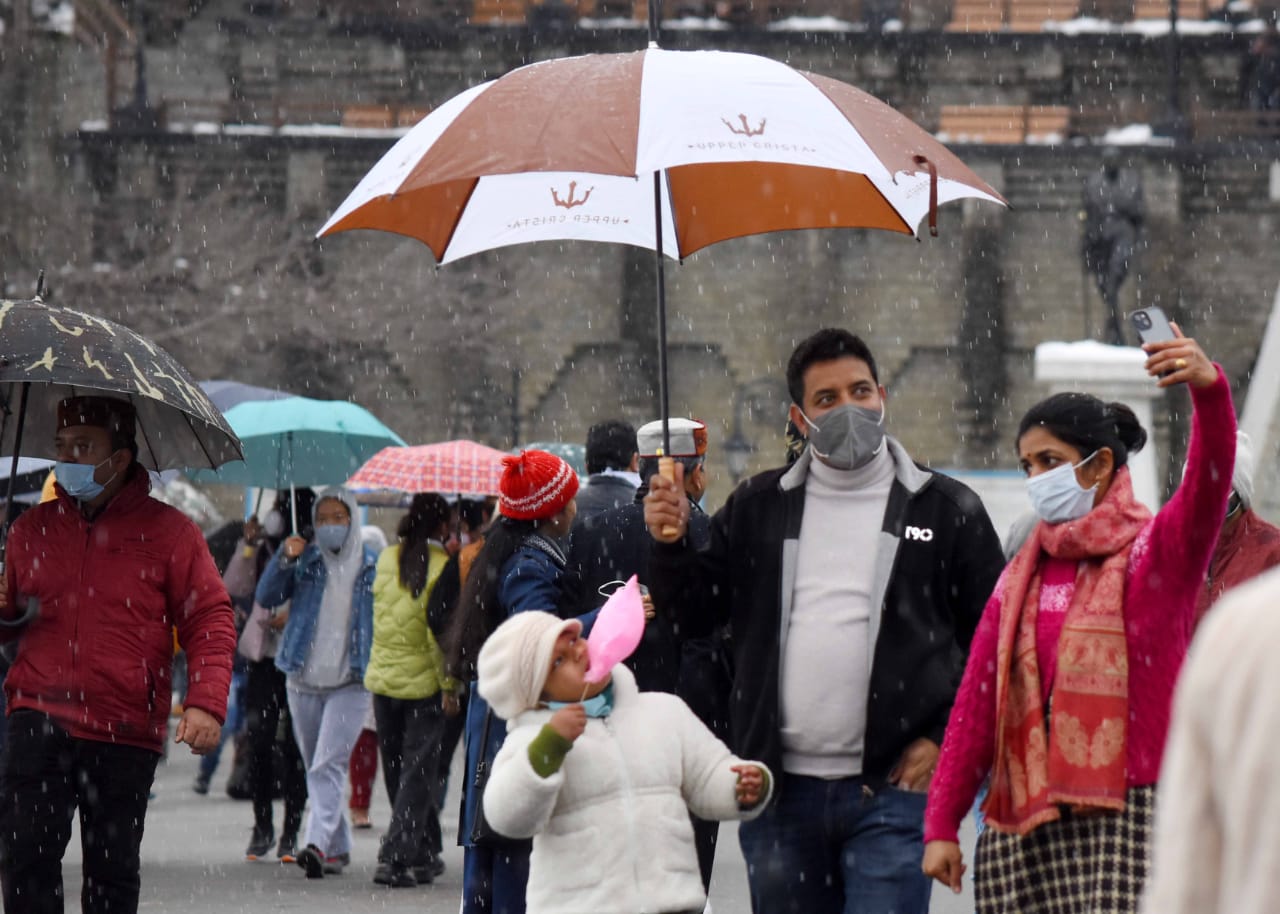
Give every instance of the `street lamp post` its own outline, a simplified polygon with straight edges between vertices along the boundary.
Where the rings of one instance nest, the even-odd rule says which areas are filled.
[[[733,393],[733,422],[730,434],[723,447],[730,476],[735,486],[745,474],[752,457],[758,448],[744,433],[744,427],[763,418],[777,417],[780,421],[785,421],[785,412],[788,398],[785,386],[780,380],[769,378],[760,378],[746,383],[736,388]]]
[[[1179,143],[1187,139],[1187,122],[1181,106],[1180,93],[1180,51],[1178,31],[1179,12],[1178,7],[1179,0],[1169,0],[1169,34],[1166,46],[1167,92],[1166,120],[1165,131],[1170,138]]]
[[[735,414],[734,428],[730,436],[723,446],[729,473],[735,487],[745,473],[749,462],[756,449],[754,445],[743,436]]]

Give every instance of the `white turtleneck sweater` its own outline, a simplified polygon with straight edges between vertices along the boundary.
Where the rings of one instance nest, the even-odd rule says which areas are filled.
[[[871,597],[878,539],[894,474],[894,462],[886,445],[866,466],[848,471],[833,469],[815,457],[809,465],[791,613],[784,643],[780,681],[781,733],[784,771],[823,779],[861,775],[870,672],[874,646],[870,644]]]

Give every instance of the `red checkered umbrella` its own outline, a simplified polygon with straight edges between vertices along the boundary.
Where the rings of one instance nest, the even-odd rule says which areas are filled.
[[[414,446],[393,446],[382,449],[363,465],[347,482],[347,487],[356,492],[388,491],[409,493],[434,492],[452,494],[497,495],[502,469],[502,459],[507,453],[467,440],[456,440],[442,443]]]

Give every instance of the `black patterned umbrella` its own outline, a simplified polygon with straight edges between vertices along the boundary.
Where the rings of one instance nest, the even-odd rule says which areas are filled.
[[[52,456],[57,402],[67,396],[107,394],[130,400],[137,413],[138,460],[154,470],[200,467],[215,468],[228,461],[242,459],[241,444],[217,408],[184,368],[159,346],[122,325],[73,309],[47,305],[40,298],[22,301],[0,300],[0,453],[7,455]]]

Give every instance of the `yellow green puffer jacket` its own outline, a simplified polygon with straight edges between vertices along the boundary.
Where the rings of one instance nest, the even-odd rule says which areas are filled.
[[[401,584],[399,578],[400,545],[390,546],[379,555],[373,588],[374,606],[373,639],[372,649],[363,684],[372,693],[405,700],[427,698],[442,690],[455,691],[457,683],[446,675],[443,654],[427,623],[427,601],[449,556],[442,546],[431,543],[426,587],[416,599]]]

